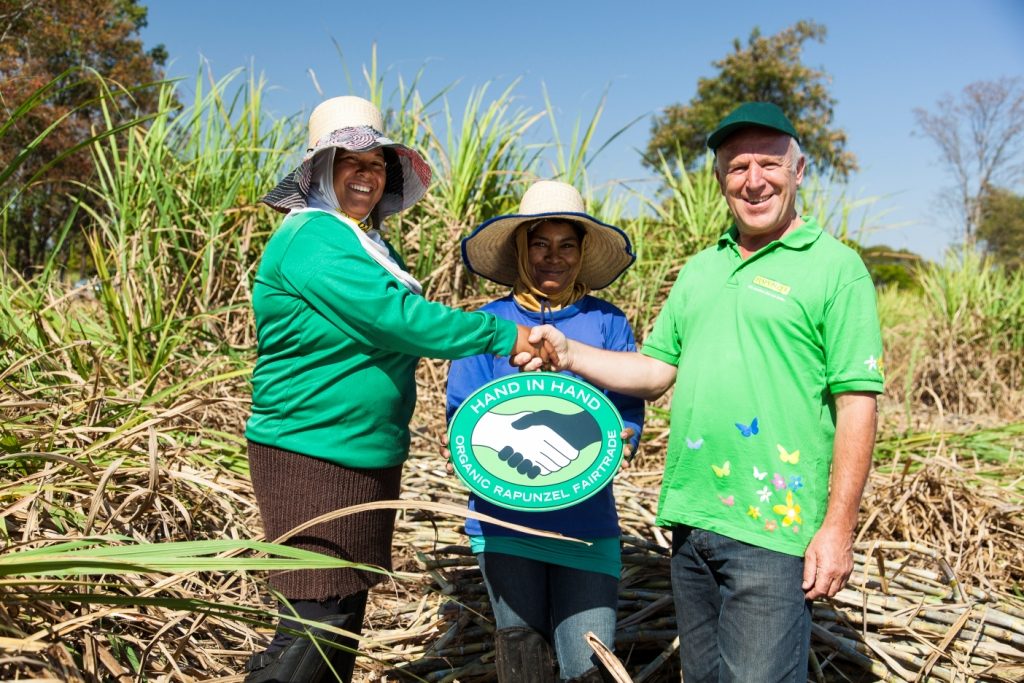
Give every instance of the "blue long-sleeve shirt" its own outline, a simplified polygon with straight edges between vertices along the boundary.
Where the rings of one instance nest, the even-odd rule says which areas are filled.
[[[531,327],[545,322],[553,325],[569,338],[600,348],[621,351],[635,351],[635,342],[632,330],[623,312],[614,305],[591,296],[585,296],[574,304],[555,312],[546,312],[543,322],[540,313],[528,311],[519,306],[510,295],[489,303],[481,309],[498,317]],[[471,494],[469,503],[470,509],[507,521],[578,538],[606,538],[619,536],[619,529],[612,483],[595,495],[571,507],[545,512],[516,511],[498,506]],[[495,379],[518,372],[506,359],[484,354],[452,361],[447,388],[447,416],[449,421],[463,401],[478,388]],[[644,405],[643,400],[612,392],[605,393],[619,411],[625,425],[636,431],[631,444],[637,446],[643,425]],[[517,532],[469,518],[466,524],[466,532],[472,536],[523,536]]]

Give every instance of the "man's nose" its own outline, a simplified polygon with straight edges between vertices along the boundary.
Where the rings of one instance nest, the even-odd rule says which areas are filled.
[[[746,185],[754,187],[760,187],[764,182],[763,169],[755,162],[751,162],[747,170]]]

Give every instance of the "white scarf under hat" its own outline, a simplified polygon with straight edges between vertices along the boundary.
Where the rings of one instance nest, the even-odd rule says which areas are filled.
[[[416,294],[422,294],[422,285],[393,258],[379,231],[372,228],[365,230],[361,229],[355,220],[343,211],[334,191],[333,178],[333,168],[336,149],[332,147],[322,151],[314,159],[309,194],[307,198],[307,207],[303,209],[293,209],[290,214],[300,213],[308,211],[323,211],[340,219],[343,224],[350,228],[359,240],[366,253],[400,281],[411,291]]]

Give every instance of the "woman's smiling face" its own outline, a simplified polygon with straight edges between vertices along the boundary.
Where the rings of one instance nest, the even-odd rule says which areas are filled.
[[[549,296],[562,291],[573,284],[581,254],[579,237],[573,225],[563,221],[545,221],[534,228],[527,236],[528,258],[532,277],[537,288]]]
[[[333,169],[334,189],[341,209],[350,216],[359,220],[365,219],[380,200],[386,183],[386,169],[383,149],[378,148],[365,152],[356,152],[339,149],[336,154]]]

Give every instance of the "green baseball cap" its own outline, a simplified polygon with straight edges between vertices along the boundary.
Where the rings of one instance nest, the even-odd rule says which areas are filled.
[[[754,126],[772,129],[793,137],[799,142],[799,138],[792,124],[783,112],[777,105],[767,102],[746,102],[735,109],[720,122],[718,126],[707,138],[707,147],[714,151],[730,136],[741,129]]]

